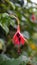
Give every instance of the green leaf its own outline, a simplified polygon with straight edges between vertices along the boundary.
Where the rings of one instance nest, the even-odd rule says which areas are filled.
[[[15,5],[13,4],[14,3],[8,0],[4,0],[12,7],[15,11]]]
[[[5,31],[7,34],[9,32],[9,28],[4,24],[1,24],[0,22],[0,25]]]

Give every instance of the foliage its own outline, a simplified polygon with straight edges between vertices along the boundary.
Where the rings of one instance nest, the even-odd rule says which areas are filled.
[[[37,18],[37,4],[32,2],[31,0],[26,0],[26,5],[24,0],[23,1],[21,0],[14,0],[16,1],[12,0],[11,1],[9,0],[0,0],[0,26],[2,29],[0,31],[0,54],[1,52],[0,57],[0,65],[37,65],[37,19],[36,22],[32,21],[31,19],[31,15],[34,13],[36,16]],[[26,44],[20,48],[21,50],[20,54],[18,54],[16,46],[15,48],[13,44],[11,41],[11,40],[13,37],[13,36],[15,33],[17,29],[17,24],[16,20],[17,22],[16,18],[18,18],[20,22],[20,24],[21,32],[26,39],[27,39],[28,43],[24,43]],[[12,15],[16,16],[14,17],[10,15]],[[1,31],[3,28],[3,32]],[[34,10],[35,8],[35,12]]]

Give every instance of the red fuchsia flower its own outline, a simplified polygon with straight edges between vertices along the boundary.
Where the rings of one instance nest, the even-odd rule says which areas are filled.
[[[21,33],[20,34],[20,29],[19,24],[17,30],[17,31],[14,36],[13,35],[12,41],[16,47],[17,46],[24,45],[25,41],[25,39]]]
[[[33,13],[31,17],[32,21],[35,21],[36,19],[36,17]]]

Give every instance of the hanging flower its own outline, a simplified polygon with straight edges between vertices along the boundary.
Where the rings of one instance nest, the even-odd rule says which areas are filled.
[[[31,18],[33,21],[37,19],[36,18],[34,14],[31,16]]]
[[[17,31],[14,36],[13,35],[12,42],[15,44],[13,45],[21,46],[19,45],[24,45],[25,41],[25,39],[21,33],[20,32],[20,27],[18,25]]]
[[[36,17],[34,13],[31,15],[31,21],[35,23],[36,23]]]

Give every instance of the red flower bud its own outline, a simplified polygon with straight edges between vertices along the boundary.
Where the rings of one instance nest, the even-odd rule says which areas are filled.
[[[35,21],[36,19],[35,15],[33,13],[31,17],[32,21]]]

